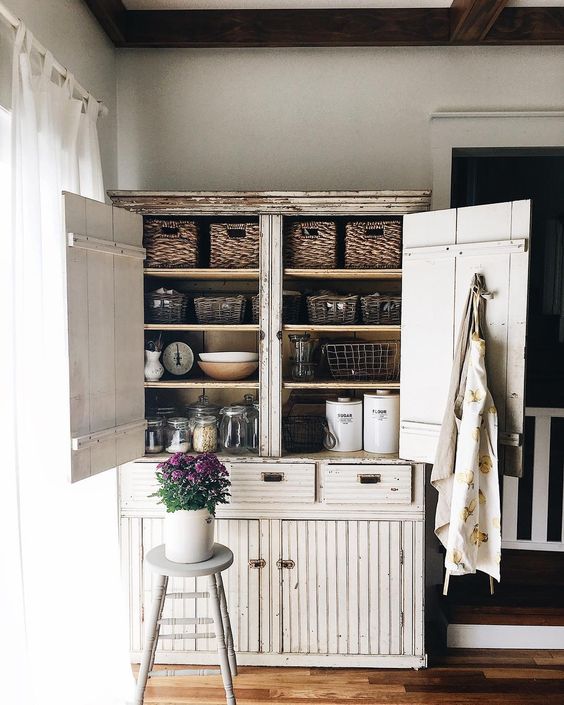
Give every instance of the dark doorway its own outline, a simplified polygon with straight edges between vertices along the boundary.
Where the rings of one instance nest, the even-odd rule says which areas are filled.
[[[460,207],[531,198],[533,205],[533,215],[530,260],[530,278],[528,324],[526,387],[526,405],[532,407],[564,407],[564,149],[453,149],[451,207]]]

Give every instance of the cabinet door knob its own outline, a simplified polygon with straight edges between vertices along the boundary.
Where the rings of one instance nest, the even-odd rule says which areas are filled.
[[[289,559],[283,560],[281,559],[277,561],[276,565],[279,570],[284,568],[288,569],[292,569],[295,567],[295,563],[293,560]]]
[[[265,567],[266,563],[265,559],[260,558],[262,559],[253,559],[249,560],[249,566],[250,568],[261,569]]]

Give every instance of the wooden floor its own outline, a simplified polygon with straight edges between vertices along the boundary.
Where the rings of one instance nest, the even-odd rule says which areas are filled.
[[[564,705],[564,651],[476,650],[451,650],[445,657],[435,660],[435,665],[425,670],[393,670],[242,667],[234,683],[238,705],[255,705],[266,703],[333,705],[345,704],[402,705]],[[214,677],[152,678],[146,689],[145,705],[222,705],[226,702],[219,675]]]

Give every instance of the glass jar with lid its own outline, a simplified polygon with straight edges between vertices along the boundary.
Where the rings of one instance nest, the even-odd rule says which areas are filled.
[[[180,452],[184,453],[189,451],[191,446],[191,433],[188,419],[184,417],[172,417],[167,420],[165,431],[165,436],[166,452],[171,453],[176,453]]]
[[[199,416],[212,416],[216,418],[216,422],[219,418],[220,410],[220,406],[210,402],[206,394],[199,395],[198,401],[191,404],[186,404],[186,416],[190,419]]]
[[[245,408],[245,415],[247,423],[247,438],[246,445],[249,451],[257,454],[259,450],[259,404],[252,394],[246,394],[243,401],[243,405]]]
[[[217,420],[215,416],[209,415],[199,415],[192,418],[190,421],[192,432],[192,442],[194,452],[201,453],[212,453],[217,451],[218,439],[218,435]]]
[[[220,430],[219,437],[221,450],[230,454],[240,454],[245,452],[247,448],[247,428],[246,407],[242,405],[225,406],[221,411],[222,417],[220,424]]]
[[[148,454],[162,453],[164,449],[164,420],[160,417],[150,417],[146,419],[147,423],[147,427],[145,431],[145,452]]]

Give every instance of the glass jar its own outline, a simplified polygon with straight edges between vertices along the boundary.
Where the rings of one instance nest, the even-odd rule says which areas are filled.
[[[213,453],[217,451],[218,436],[217,421],[215,416],[207,415],[209,416],[196,416],[191,419],[192,438],[193,448],[194,452],[201,453]]]
[[[246,407],[241,405],[224,407],[221,411],[222,417],[220,424],[220,446],[221,450],[229,454],[240,454],[245,452],[247,447],[247,430]]]
[[[194,403],[186,405],[186,416],[190,419],[200,416],[212,416],[216,418],[216,422],[219,419],[220,407],[217,405],[210,402],[208,396],[204,394],[199,396],[198,401]]]
[[[164,435],[164,420],[159,417],[150,417],[146,419],[147,423],[147,427],[145,431],[145,452],[148,454],[162,453],[164,449],[164,443],[163,439]]]
[[[165,432],[166,453],[189,452],[191,445],[191,435],[188,418],[183,417],[172,417],[168,419]]]
[[[243,404],[245,408],[245,415],[247,423],[247,438],[246,445],[249,451],[257,454],[259,450],[259,406],[258,401],[255,401],[253,395],[247,394],[244,398]]]

